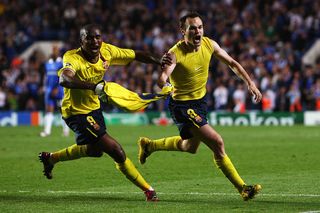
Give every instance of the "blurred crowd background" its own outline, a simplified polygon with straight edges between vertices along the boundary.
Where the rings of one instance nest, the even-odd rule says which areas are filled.
[[[320,57],[310,64],[305,64],[301,61],[304,55],[320,36],[320,1],[306,0],[146,0],[1,0],[0,8],[0,110],[33,111],[44,109],[44,71],[43,64],[48,58],[42,51],[35,49],[28,59],[19,58],[20,54],[36,41],[58,40],[63,42],[60,51],[62,55],[65,51],[79,46],[79,27],[89,23],[97,23],[103,26],[103,38],[105,42],[121,47],[149,51],[160,56],[182,37],[178,25],[179,17],[189,10],[194,10],[202,14],[205,30],[205,35],[213,39],[243,66],[261,90],[264,97],[262,103],[256,105],[247,93],[246,85],[235,76],[230,69],[213,58],[211,64],[208,85],[208,104],[210,110],[221,110],[237,112],[256,110],[271,112],[285,111],[296,112],[307,110],[320,110]],[[111,67],[105,79],[121,84],[131,90],[138,92],[153,92],[157,91],[156,81],[160,68],[154,65],[149,65],[133,62],[128,66]],[[165,110],[166,103],[160,101],[150,106],[147,110]]]

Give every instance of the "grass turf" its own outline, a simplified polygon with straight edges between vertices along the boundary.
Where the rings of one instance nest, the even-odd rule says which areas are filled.
[[[121,143],[128,156],[147,180],[157,191],[160,201],[156,203],[145,202],[143,193],[126,179],[115,168],[113,161],[106,155],[99,159],[88,158],[60,163],[55,166],[53,180],[47,180],[42,174],[42,164],[38,163],[37,154],[42,151],[56,151],[74,143],[73,135],[67,138],[61,136],[61,128],[54,128],[52,136],[45,138],[39,137],[40,127],[28,127],[0,127],[0,212],[151,212],[313,212],[320,212],[320,168],[319,164],[320,136],[319,127],[305,127],[301,126],[285,127],[216,127],[217,131],[223,136],[227,152],[242,177],[248,184],[257,183],[261,184],[263,188],[261,193],[252,201],[244,202],[233,187],[218,169],[213,164],[211,152],[202,143],[196,155],[176,152],[158,152],[151,155],[146,164],[142,166],[138,164],[136,142],[139,136],[158,138],[177,135],[176,127],[136,126],[109,126],[107,131]]]

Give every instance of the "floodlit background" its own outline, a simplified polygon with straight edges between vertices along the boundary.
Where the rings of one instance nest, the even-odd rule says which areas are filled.
[[[43,64],[50,56],[53,45],[58,46],[62,55],[67,49],[77,48],[79,40],[78,33],[80,27],[89,23],[97,23],[103,26],[105,42],[123,47],[149,51],[161,55],[181,38],[178,26],[178,18],[188,10],[196,10],[202,15],[205,28],[205,35],[217,41],[231,55],[241,63],[265,95],[262,104],[255,105],[246,92],[246,86],[224,65],[212,59],[210,70],[210,78],[207,84],[210,110],[224,110],[234,112],[256,110],[270,112],[281,112],[285,111],[296,112],[320,109],[320,55],[317,40],[320,35],[320,2],[307,0],[297,1],[274,0],[270,1],[236,0],[221,1],[203,0],[152,0],[138,1],[108,0],[102,1],[88,0],[45,1],[33,0],[6,0],[0,2],[0,110],[35,111],[44,109],[43,96],[44,91],[43,82],[44,75]],[[155,81],[159,70],[158,66],[133,63],[127,67],[111,67],[105,79],[117,82],[132,90],[139,92],[152,92],[156,90]],[[159,102],[151,106],[148,110],[162,111],[166,109],[165,103]],[[107,110],[118,111],[113,108],[107,107]],[[227,90],[226,94],[220,90]]]

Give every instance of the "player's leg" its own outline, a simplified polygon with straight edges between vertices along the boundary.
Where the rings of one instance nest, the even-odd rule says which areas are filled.
[[[43,152],[39,153],[39,158],[42,163],[43,163],[44,171],[43,169],[44,174],[48,179],[52,179],[52,171],[54,167],[55,164],[62,161],[66,161],[78,159],[84,157],[101,157],[103,153],[101,150],[94,145],[90,144],[82,145],[80,145],[75,144],[68,147],[51,153],[49,152]]]
[[[184,152],[195,153],[199,146],[200,141],[194,138],[192,134],[189,130],[190,127],[194,125],[199,126],[206,124],[206,106],[204,100],[199,101],[199,105],[196,101],[185,101],[183,102],[170,99],[169,103],[169,107],[170,113],[175,123],[179,127],[180,136],[176,136],[163,138],[155,140],[151,140],[147,138],[143,137],[139,139],[138,143],[139,147],[139,153],[138,157],[141,164],[145,163],[146,159],[151,153],[159,150],[176,151],[180,151]],[[200,108],[201,114],[205,119],[199,119],[194,116],[195,112],[193,111]],[[205,108],[203,111],[201,108]]]
[[[40,134],[41,137],[45,137],[50,135],[51,133],[52,125],[54,118],[54,104],[52,100],[49,99],[51,98],[46,98],[45,102],[46,102],[45,110],[45,114],[43,122],[44,128],[42,132]]]
[[[153,140],[145,137],[141,137],[138,141],[139,151],[138,157],[141,164],[143,164],[146,162],[146,158],[156,151],[175,151],[188,152],[194,154],[195,154],[199,146],[200,142],[199,140],[195,138],[187,139],[183,140],[180,136],[172,136],[174,137],[169,137]]]
[[[146,200],[149,201],[157,201],[158,199],[154,190],[146,181],[139,172],[131,161],[126,155],[120,144],[113,138],[107,133],[100,139],[98,143],[99,147],[106,153],[115,160],[116,167],[120,172],[126,176],[126,178],[142,190],[143,190],[146,196]]]
[[[261,185],[247,186],[240,176],[230,159],[226,154],[224,146],[224,142],[221,136],[210,126],[207,124],[199,128],[194,128],[196,127],[191,128],[191,132],[200,140],[204,142],[214,153],[214,161],[216,165],[224,174],[240,193],[244,200],[252,199],[261,189]]]
[[[64,120],[70,128],[76,133],[76,144],[70,146],[66,148],[53,152],[42,152],[38,155],[40,160],[43,164],[44,170],[43,169],[44,174],[48,179],[52,179],[52,171],[55,164],[61,161],[65,161],[78,159],[82,157],[100,157],[104,153],[94,145],[105,132],[105,126],[103,122],[100,129],[99,123],[93,126],[92,123],[93,116],[89,114],[90,115],[74,115]]]
[[[66,161],[78,159],[84,157],[101,157],[103,153],[95,144],[93,144],[79,145],[75,144],[68,147],[55,152],[51,153],[51,162],[55,164],[56,163],[62,161]]]
[[[88,155],[88,150],[90,150],[89,145],[79,145],[75,144],[68,147],[51,153],[49,152],[42,152],[39,154],[39,158],[42,163],[43,163],[44,169],[43,171],[45,176],[49,179],[52,179],[52,171],[54,167],[55,164],[61,161],[65,161],[78,159],[82,157],[88,157],[86,156],[95,157],[99,157],[102,155],[102,151],[100,155],[98,154],[92,155]]]
[[[87,115],[83,115],[73,116],[65,120],[69,127],[76,133],[77,137],[77,144],[87,144],[89,140],[91,144],[87,146],[87,152],[88,156],[100,153],[98,152],[104,152],[114,159],[117,168],[131,181],[145,192],[148,201],[153,201],[157,200],[156,194],[152,188],[144,179],[130,160],[126,155],[120,144],[107,133],[103,115],[101,110],[97,110],[92,112]]]

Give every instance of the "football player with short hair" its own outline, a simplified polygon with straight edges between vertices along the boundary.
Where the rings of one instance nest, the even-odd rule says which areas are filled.
[[[163,64],[165,61],[141,51],[136,51],[129,49],[122,49],[102,41],[101,27],[99,25],[91,24],[81,28],[80,33],[80,48],[67,51],[63,57],[63,68],[59,71],[60,79],[60,83],[64,88],[64,97],[62,103],[62,116],[70,128],[75,132],[76,138],[76,144],[61,150],[52,153],[46,152],[39,153],[39,157],[44,167],[44,174],[48,179],[52,179],[52,170],[55,164],[61,161],[73,160],[83,157],[100,157],[105,153],[109,155],[115,161],[116,167],[122,173],[134,184],[144,191],[147,201],[157,201],[158,199],[155,191],[145,180],[128,157],[120,144],[112,136],[107,133],[104,119],[100,105],[99,97],[104,96],[104,89],[105,83],[103,80],[105,74],[109,66],[118,65],[125,65],[134,60],[146,63]]]
[[[180,19],[180,28],[184,39],[176,43],[169,51],[172,56],[172,64],[163,68],[158,80],[158,84],[161,89],[169,85],[168,78],[174,88],[169,103],[169,110],[174,121],[178,127],[181,135],[154,140],[143,137],[139,139],[139,160],[141,164],[145,163],[147,157],[153,152],[162,150],[188,152],[194,154],[198,149],[200,142],[203,142],[208,148],[212,150],[214,156],[213,160],[216,165],[236,188],[244,200],[252,199],[261,189],[261,185],[247,185],[240,176],[225,151],[223,138],[207,123],[206,83],[208,79],[209,65],[212,55],[219,60],[228,65],[235,74],[245,81],[251,94],[256,102],[261,101],[262,95],[241,65],[230,56],[213,40],[204,36],[203,22],[199,14],[195,12],[189,12]]]

